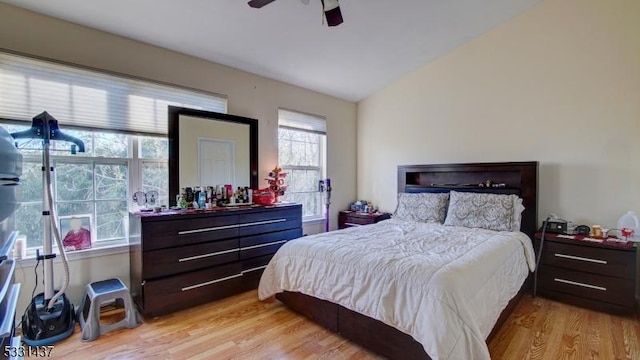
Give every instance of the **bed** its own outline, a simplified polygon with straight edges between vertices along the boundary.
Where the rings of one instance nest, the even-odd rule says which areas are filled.
[[[445,223],[416,221],[402,217],[401,206],[396,211],[398,216],[376,224],[305,237],[288,243],[279,250],[263,273],[259,288],[260,299],[275,296],[289,307],[333,331],[388,358],[430,359],[489,358],[486,341],[505,319],[526,287],[526,279],[533,268],[534,258],[530,238],[535,230],[537,209],[537,162],[398,166],[399,204],[406,204],[406,199],[441,202],[445,196],[450,212],[465,213],[460,205],[481,198],[495,198],[504,203],[518,198],[524,206],[518,226],[522,232],[514,232],[512,228],[480,229],[460,225],[453,216],[447,216]],[[432,205],[426,213],[437,217],[443,209]]]

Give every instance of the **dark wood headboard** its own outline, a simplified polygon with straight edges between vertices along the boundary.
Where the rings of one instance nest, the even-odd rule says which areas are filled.
[[[470,192],[481,192],[507,194],[516,194],[522,198],[525,209],[522,214],[521,231],[528,235],[532,238],[537,228],[537,214],[538,162],[506,162],[504,163],[477,163],[455,164],[417,165],[398,166],[398,192],[414,193],[419,192],[448,192],[452,190]],[[491,179],[492,185],[486,188],[486,181]],[[483,183],[483,187],[478,186]]]

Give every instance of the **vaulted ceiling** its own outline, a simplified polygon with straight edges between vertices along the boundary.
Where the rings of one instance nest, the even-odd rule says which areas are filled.
[[[323,22],[321,0],[311,0],[308,6],[298,0],[278,0],[260,9],[250,8],[245,0],[1,0],[0,1],[47,15],[194,56],[260,75],[352,101],[358,101],[372,94],[402,76],[443,55],[516,16],[541,0],[339,0],[345,23],[335,27],[327,27]]]

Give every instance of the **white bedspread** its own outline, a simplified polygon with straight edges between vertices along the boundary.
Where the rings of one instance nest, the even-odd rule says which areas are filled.
[[[283,291],[299,292],[339,304],[349,309],[379,320],[412,336],[423,345],[426,352],[434,359],[490,359],[485,341],[501,312],[520,287],[535,263],[531,242],[525,234],[410,222],[391,219],[374,224],[304,237],[289,242],[280,248],[263,273],[259,287],[259,298],[264,299]]]

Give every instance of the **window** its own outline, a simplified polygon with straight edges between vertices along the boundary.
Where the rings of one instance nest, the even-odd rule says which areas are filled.
[[[86,145],[85,153],[70,154],[69,148],[63,149],[63,143],[53,143],[55,149],[51,152],[51,160],[55,169],[52,181],[53,193],[58,216],[90,214],[93,218],[96,243],[92,247],[115,245],[126,242],[125,224],[129,210],[137,210],[134,204],[129,205],[131,189],[140,189],[144,191],[156,190],[160,193],[157,205],[168,205],[167,139],[163,137],[140,136],[96,131],[64,129],[64,131],[83,140]],[[34,249],[42,246],[42,208],[43,190],[41,166],[42,162],[41,152],[36,141],[19,145],[23,156],[23,172],[19,194],[21,204],[14,216],[16,227],[26,238],[28,248]],[[3,127],[10,132],[25,130],[30,126],[3,123]],[[139,150],[137,154],[132,150],[137,142]],[[137,168],[141,171],[137,174],[129,170]]]
[[[46,110],[66,128],[74,126],[111,131],[115,130],[140,134],[167,134],[167,106],[172,105],[226,113],[226,98],[218,95],[119,76],[19,56],[0,52],[0,118],[30,122],[32,117]]]
[[[319,190],[319,181],[325,178],[326,174],[326,120],[321,117],[280,109],[279,114],[278,145],[279,155],[279,165],[287,174],[287,190],[282,200],[295,202],[303,204],[303,219],[319,219],[323,217],[323,209],[322,194]]]
[[[135,191],[158,191],[159,197],[156,206],[168,203],[168,175],[167,106],[173,105],[226,113],[226,97],[53,63],[0,52],[0,124],[10,133],[30,128],[32,117],[45,110],[58,120],[63,131],[84,141],[86,152],[72,155],[68,143],[52,142],[51,160],[55,169],[52,184],[56,208],[59,216],[91,214],[96,242],[91,247],[125,244],[127,240],[126,225],[129,210],[138,210],[131,198]],[[21,205],[14,215],[16,227],[27,239],[27,247],[32,250],[42,246],[42,203],[43,197],[41,144],[35,140],[20,140],[18,144],[23,157],[23,174],[21,178],[20,197]]]
[[[138,182],[132,185],[132,188],[139,189],[144,192],[155,191],[159,193],[158,201],[160,205],[169,205],[168,196],[168,142],[166,137],[137,136],[137,152],[138,156],[137,163],[138,172],[137,176]]]

